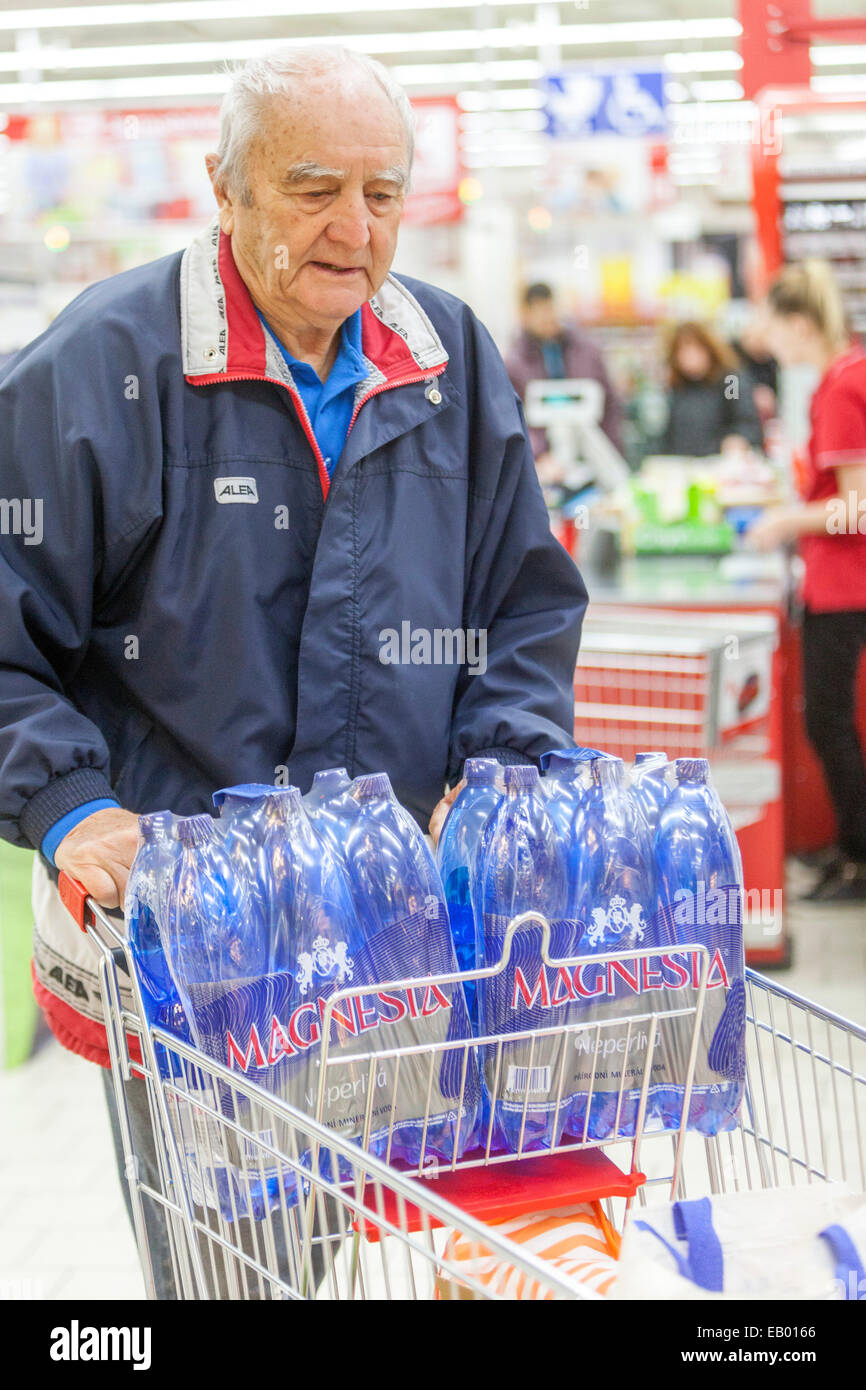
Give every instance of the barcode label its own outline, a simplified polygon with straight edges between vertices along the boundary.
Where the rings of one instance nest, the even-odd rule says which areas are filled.
[[[506,1090],[510,1092],[517,1092],[523,1095],[548,1095],[551,1089],[551,1066],[529,1068],[511,1065],[508,1069]]]

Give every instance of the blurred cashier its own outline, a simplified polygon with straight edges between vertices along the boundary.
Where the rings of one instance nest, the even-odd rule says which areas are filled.
[[[754,383],[747,369],[741,365],[732,349],[700,322],[682,322],[674,328],[668,344],[667,359],[669,378],[667,426],[654,446],[655,452],[662,454],[706,457],[733,449],[762,448],[762,429],[754,401]]]
[[[821,374],[810,408],[811,433],[801,471],[802,505],[772,509],[751,530],[750,539],[764,550],[797,538],[805,567],[803,645],[805,712],[808,735],[821,761],[839,825],[839,853],[807,896],[824,901],[866,900],[866,766],[855,723],[855,693],[858,662],[866,640],[866,353],[850,341],[840,296],[827,264],[808,260],[785,268],[770,290],[768,336],[774,356],[784,365],[812,365]]]

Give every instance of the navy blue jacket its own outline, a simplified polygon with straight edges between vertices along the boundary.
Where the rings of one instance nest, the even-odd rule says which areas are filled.
[[[469,755],[495,753],[504,761],[524,761],[572,743],[572,680],[586,595],[578,571],[550,533],[519,406],[495,344],[464,302],[419,281],[392,276],[362,312],[362,343],[371,374],[357,389],[353,422],[331,486],[285,362],[258,319],[225,239],[214,224],[186,250],[88,288],[0,373],[0,497],[42,503],[42,535],[0,535],[0,835],[36,848],[59,817],[97,797],[112,795],[129,810],[204,811],[215,788],[241,781],[290,780],[305,790],[318,768],[344,764],[350,774],[387,769],[398,796],[422,822]],[[435,629],[486,632],[486,670],[473,674],[440,647],[437,665]],[[389,660],[388,629],[403,633],[429,632],[431,665]],[[424,642],[411,637],[400,656],[424,655]]]

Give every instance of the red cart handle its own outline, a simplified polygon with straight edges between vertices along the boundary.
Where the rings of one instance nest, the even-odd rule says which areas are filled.
[[[61,900],[83,932],[95,922],[92,910],[88,905],[89,894],[83,884],[63,871],[59,872],[58,889]]]

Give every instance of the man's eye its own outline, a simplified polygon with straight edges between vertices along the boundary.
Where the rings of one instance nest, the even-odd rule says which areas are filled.
[[[392,200],[392,195],[384,193],[373,193],[369,195],[372,200],[382,203],[386,203]]]

